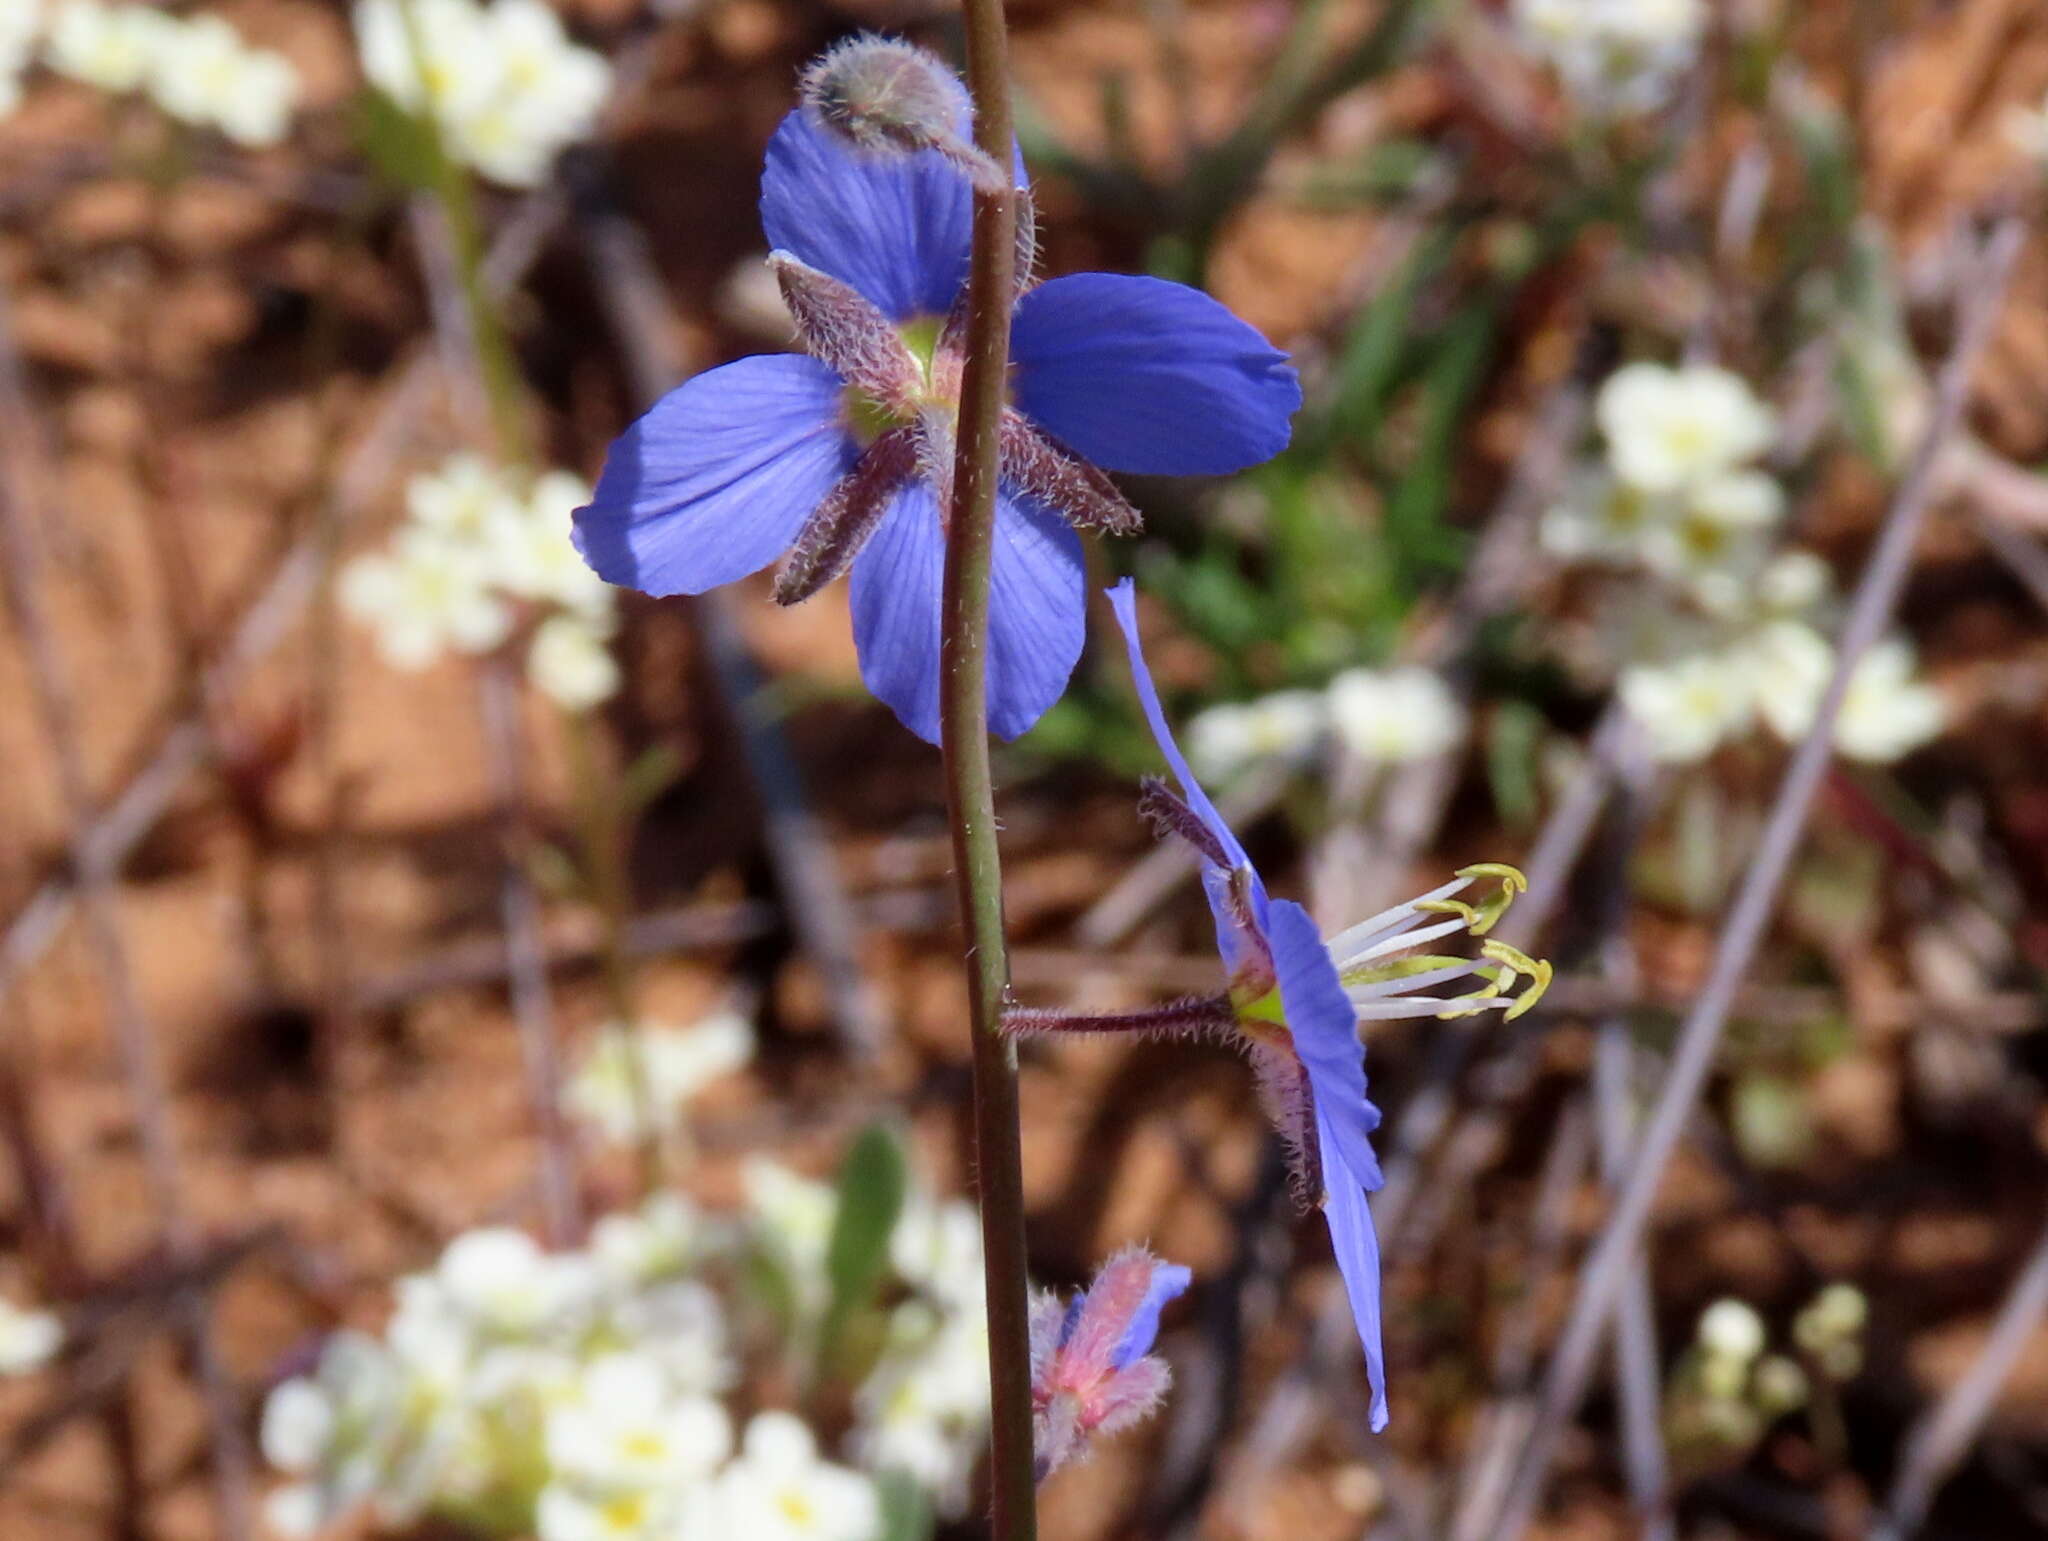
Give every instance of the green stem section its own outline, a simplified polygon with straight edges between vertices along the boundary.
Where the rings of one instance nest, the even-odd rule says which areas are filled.
[[[989,750],[986,663],[1001,410],[1006,396],[1010,316],[1015,282],[1016,196],[1009,190],[975,194],[967,340],[947,541],[942,609],[941,730],[957,883],[965,937],[974,1069],[973,1134],[984,1249],[992,1402],[992,1535],[995,1541],[1032,1541],[1036,1534],[1027,1277],[1017,1067],[1014,1046],[998,1030],[1009,986],[1000,865]],[[969,84],[976,105],[975,142],[999,166],[1011,165],[1014,134],[1008,87],[1005,24],[1001,0],[963,0]]]

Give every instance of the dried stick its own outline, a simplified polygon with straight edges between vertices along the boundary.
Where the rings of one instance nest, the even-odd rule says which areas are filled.
[[[83,877],[116,874],[186,781],[204,762],[210,741],[200,714],[191,710],[173,722],[118,794],[75,834],[69,870],[47,877],[0,933],[0,1000],[53,944],[71,913]],[[318,532],[310,532],[293,543],[229,633],[207,674],[206,696],[223,700],[288,634],[317,589],[324,563]],[[335,481],[331,504],[338,524],[347,524],[374,500],[419,427],[435,372],[431,359],[420,357],[409,363]],[[544,192],[529,197],[509,218],[485,266],[485,280],[494,293],[506,290],[530,268],[566,207],[556,194]]]
[[[43,598],[41,553],[16,494],[15,477],[0,475],[0,585],[26,653],[31,690],[55,767],[88,944],[94,958],[142,1148],[149,1192],[173,1258],[186,1259],[195,1249],[198,1236],[184,1207],[183,1181],[163,1068],[121,929],[111,874],[84,864],[83,833],[94,821],[93,799],[73,711],[67,666]],[[215,1349],[206,1294],[188,1291],[176,1305],[200,1382],[210,1422],[215,1487],[223,1536],[229,1541],[242,1541],[252,1533],[249,1466],[232,1382]],[[7,418],[18,425],[32,420],[7,313],[0,307],[0,388]]]
[[[840,880],[837,859],[806,794],[802,774],[782,733],[757,709],[762,676],[745,644],[728,592],[717,590],[693,599],[686,607],[723,699],[717,705],[734,728],[762,806],[765,845],[779,895],[798,943],[818,969],[831,999],[834,1022],[847,1048],[864,1059],[876,1054],[882,1042],[884,1015],[878,993],[860,968],[861,930]],[[578,228],[584,252],[625,359],[640,406],[649,405],[691,373],[670,304],[642,233],[610,202],[599,172],[588,166],[578,180]]]
[[[1915,1424],[1905,1442],[1905,1455],[1881,1513],[1868,1532],[1869,1541],[1905,1541],[1921,1527],[1934,1496],[1979,1434],[2019,1357],[2048,1314],[2048,1231],[2044,1231],[2001,1307],[1991,1332],[1972,1364],[1941,1401]]]
[[[550,1244],[559,1248],[574,1244],[580,1229],[574,1150],[563,1107],[559,1045],[543,942],[541,905],[528,867],[533,842],[526,812],[521,676],[509,658],[500,654],[484,661],[480,671],[479,694],[496,822],[504,845],[498,905],[505,934],[505,953],[528,1096],[540,1146],[539,1181],[544,1228]]]
[[[1571,1232],[1570,1208],[1593,1153],[1593,1128],[1582,1101],[1574,1101],[1560,1114],[1537,1184],[1532,1206],[1523,1300],[1501,1329],[1491,1370],[1496,1397],[1481,1413],[1451,1493],[1464,1499],[1446,1534],[1454,1538],[1470,1534],[1465,1514],[1492,1506],[1511,1474],[1510,1458],[1526,1434],[1537,1407],[1529,1385],[1535,1367],[1541,1285],[1561,1264]]]
[[[1580,1289],[1544,1382],[1541,1414],[1530,1435],[1494,1535],[1519,1538],[1535,1515],[1557,1447],[1580,1408],[1602,1335],[1626,1279],[1661,1178],[1713,1063],[1734,996],[1763,936],[1832,753],[1833,727],[1855,667],[1889,621],[1929,505],[1935,466],[1961,415],[1972,371],[2005,291],[2006,279],[2027,227],[2010,215],[1992,232],[1960,301],[1956,339],[1938,379],[1932,413],[1892,501],[1839,638],[1834,669],[1814,722],[1791,758],[1748,871],[1728,913],[1701,995],[1679,1032],[1667,1080],[1635,1154],[1630,1177],[1585,1267]]]

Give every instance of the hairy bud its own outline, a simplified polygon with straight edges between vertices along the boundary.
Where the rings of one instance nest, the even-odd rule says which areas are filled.
[[[1064,1302],[1051,1292],[1040,1292],[1033,1301],[1030,1326],[1034,1414],[1035,1467],[1041,1482],[1060,1466],[1086,1455],[1095,1436],[1112,1436],[1149,1416],[1162,1402],[1172,1378],[1165,1361],[1151,1354],[1163,1306],[1188,1288],[1189,1269],[1160,1261],[1143,1248],[1133,1247],[1116,1254],[1098,1273],[1086,1291]]]
[[[904,41],[864,35],[838,44],[808,65],[800,80],[800,99],[812,119],[861,153],[878,157],[898,157],[925,150],[937,152],[958,167],[983,192],[1004,192],[1011,186],[1002,169],[970,140],[972,103],[960,81],[938,58]]]

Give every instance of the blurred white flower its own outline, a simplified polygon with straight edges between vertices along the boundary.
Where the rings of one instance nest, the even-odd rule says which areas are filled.
[[[589,483],[571,473],[553,470],[538,477],[527,499],[492,527],[492,549],[497,583],[520,598],[557,606],[597,618],[609,618],[613,591],[589,566],[571,542],[571,514],[590,497]]]
[[[479,455],[464,451],[450,455],[434,469],[410,477],[404,494],[408,515],[418,526],[434,530],[454,543],[486,550],[497,549],[505,526],[520,521],[525,511],[511,477]]]
[[[376,1493],[386,1478],[388,1461],[403,1418],[403,1383],[398,1367],[383,1345],[362,1334],[343,1331],[328,1338],[313,1376],[285,1380],[272,1391],[263,1408],[259,1440],[264,1457],[279,1470],[304,1479],[278,1492],[268,1512],[272,1527],[287,1535],[310,1535]]]
[[[544,1488],[536,1505],[535,1533],[539,1541],[679,1541],[683,1538],[714,1534],[706,1524],[710,1496],[708,1491],[665,1487],[630,1489],[594,1494],[562,1482]]]
[[[872,1480],[859,1472],[819,1459],[811,1430],[797,1418],[781,1411],[758,1414],[747,1426],[740,1454],[717,1479],[717,1529],[709,1533],[745,1541],[874,1541],[882,1522],[879,1498]]]
[[[1740,377],[1708,365],[1674,368],[1643,362],[1624,366],[1609,377],[1600,390],[1595,409],[1614,471],[1627,483],[1649,494],[1667,494],[1699,485],[1736,469],[1768,446],[1773,432],[1773,417]]]
[[[67,0],[56,9],[45,43],[44,61],[58,73],[115,94],[134,90],[142,85],[156,59],[178,25],[175,19],[147,4],[107,5],[95,0]]]
[[[600,1217],[592,1227],[590,1251],[598,1269],[613,1286],[634,1289],[684,1273],[710,1249],[709,1224],[693,1203],[678,1193],[663,1191],[646,1198],[639,1210],[613,1213]]]
[[[1808,1377],[1797,1362],[1783,1355],[1770,1355],[1757,1364],[1752,1381],[1752,1396],[1761,1411],[1771,1417],[1781,1416],[1804,1405],[1810,1392]]]
[[[473,655],[490,652],[508,637],[513,623],[512,609],[489,587],[489,576],[473,553],[429,528],[415,526],[400,530],[388,552],[357,557],[341,571],[338,588],[339,602],[350,615],[374,630],[380,652],[392,666],[410,671],[426,668],[447,651]]]
[[[669,1127],[682,1104],[712,1082],[746,1065],[753,1058],[754,1034],[750,1022],[733,1012],[717,1012],[689,1028],[644,1023],[629,1034],[613,1023],[600,1028],[565,1092],[570,1112],[615,1143],[630,1143]]]
[[[946,1517],[959,1517],[970,1502],[972,1475],[987,1434],[989,1393],[986,1319],[978,1300],[941,1317],[919,1302],[900,1307],[891,1319],[890,1346],[856,1396],[857,1425],[853,1435],[852,1452],[869,1470],[905,1472],[932,1496],[937,1510]]]
[[[828,1291],[825,1264],[837,1210],[836,1195],[831,1187],[804,1177],[765,1157],[749,1158],[741,1173],[754,1236],[787,1281],[798,1318],[811,1319],[825,1306]]]
[[[237,32],[217,16],[200,16],[171,25],[157,46],[150,65],[149,85],[152,97],[167,114],[189,124],[215,128],[236,143],[251,147],[268,147],[284,140],[299,93],[298,73],[283,55],[245,45]]]
[[[1584,109],[1597,114],[1643,111],[1658,105],[1696,55],[1707,12],[1702,0],[1514,0],[1513,18],[1530,48],[1553,65],[1570,94]]]
[[[1890,638],[1869,649],[1852,676],[1835,725],[1835,746],[1849,758],[1878,763],[1894,761],[1941,734],[1946,714],[1939,692],[1914,678],[1913,649],[1903,638]],[[1788,743],[1797,743],[1811,727],[1835,664],[1833,645],[1805,623],[1781,620],[1762,627],[1748,645],[1758,709],[1774,733]]]
[[[973,1205],[959,1200],[939,1202],[914,1194],[906,1203],[890,1236],[890,1260],[900,1278],[951,1308],[981,1310],[983,1255],[979,1216]]]
[[[1712,1354],[1735,1361],[1746,1367],[1762,1353],[1766,1339],[1765,1326],[1757,1312],[1745,1302],[1728,1296],[1716,1301],[1703,1312],[1697,1327],[1697,1337],[1701,1348]]]
[[[4,1300],[0,1300],[0,1376],[26,1374],[41,1368],[53,1359],[64,1345],[64,1331],[59,1320],[53,1312],[23,1310]]]
[[[364,71],[370,82],[412,111],[432,111],[451,155],[495,180],[514,186],[532,186],[544,179],[559,150],[591,129],[611,82],[611,67],[600,55],[570,43],[553,8],[541,0],[502,0],[484,7],[467,0],[413,0],[409,22],[405,0],[360,0],[354,16]]]
[[[1705,758],[1719,743],[1741,731],[1751,718],[1752,698],[1741,662],[1716,654],[1693,654],[1666,665],[1634,665],[1622,671],[1619,696],[1645,734],[1652,757],[1665,763],[1687,763]]]
[[[1832,592],[1833,574],[1826,562],[1814,553],[1801,549],[1793,549],[1781,553],[1768,563],[1758,578],[1756,596],[1760,608],[1767,614],[1795,618],[1807,615],[1825,603]]]
[[[2006,110],[2003,126],[2008,140],[2025,155],[2048,167],[2048,99],[2032,109],[2014,104]]]
[[[1646,533],[1669,516],[1668,502],[1619,479],[1604,467],[1581,467],[1573,476],[1559,503],[1547,511],[1539,528],[1539,540],[1544,549],[1561,559],[1630,563],[1639,560]]]
[[[1915,662],[1910,643],[1894,638],[1876,644],[1864,655],[1850,681],[1834,731],[1837,747],[1850,758],[1877,763],[1896,760],[1940,735],[1945,724],[1945,707],[1940,693],[1914,677]]]
[[[1784,620],[1765,623],[1740,648],[1748,658],[1756,707],[1773,733],[1789,743],[1799,740],[1811,723],[1833,667],[1833,647],[1817,630],[1802,621]]]
[[[1379,671],[1354,667],[1331,680],[1327,693],[1329,718],[1336,734],[1355,756],[1374,763],[1399,764],[1431,758],[1453,748],[1463,733],[1464,712],[1439,675],[1427,669],[1405,667]]]
[[[546,1423],[546,1450],[554,1476],[575,1486],[602,1491],[634,1491],[695,1482],[711,1474],[731,1451],[732,1437],[728,1418],[720,1404],[700,1396],[678,1396],[659,1363],[633,1353],[616,1353],[598,1360],[585,1370],[577,1399],[552,1411]]]
[[[5,0],[0,5],[0,118],[10,113],[19,105],[22,87],[21,77],[28,67],[43,20],[41,0]]]
[[[608,645],[605,632],[581,615],[564,613],[551,616],[537,628],[527,654],[528,679],[535,688],[568,712],[588,711],[616,694],[623,679],[622,672]]]
[[[659,1284],[627,1297],[614,1309],[613,1326],[628,1341],[639,1344],[641,1352],[659,1365],[677,1391],[705,1395],[723,1390],[733,1382],[734,1366],[726,1351],[725,1317],[717,1296],[699,1281],[683,1279]]]
[[[1217,705],[1199,712],[1188,722],[1189,755],[1202,774],[1222,778],[1256,761],[1272,758],[1300,759],[1312,750],[1327,726],[1326,704],[1320,693],[1304,690],[1275,692],[1250,702]]]
[[[507,1226],[475,1230],[458,1237],[444,1252],[432,1276],[455,1311],[483,1335],[514,1338],[579,1322],[591,1313],[603,1283],[591,1260],[580,1254],[544,1252],[528,1234]]]

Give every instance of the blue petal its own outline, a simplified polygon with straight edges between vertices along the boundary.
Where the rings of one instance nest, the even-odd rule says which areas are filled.
[[[1191,1271],[1183,1265],[1160,1263],[1154,1266],[1146,1295],[1130,1321],[1112,1356],[1112,1365],[1119,1370],[1150,1351],[1156,1341],[1161,1313],[1165,1305],[1185,1292],[1191,1281]]]
[[[1306,910],[1291,901],[1274,900],[1269,909],[1269,937],[1284,1013],[1296,1051],[1307,1070],[1313,1097],[1325,1191],[1324,1214],[1365,1354],[1372,1395],[1371,1426],[1376,1433],[1388,1422],[1381,1333],[1379,1252],[1366,1195],[1384,1182],[1368,1139],[1381,1117],[1366,1097],[1366,1083],[1354,1012],[1314,922]]]
[[[1004,492],[998,504],[991,584],[989,652],[989,712],[992,731],[1011,740],[1028,730],[1062,696],[1084,646],[1086,634],[1085,568],[1079,537],[1069,525],[1034,500]]]
[[[1366,1195],[1358,1184],[1343,1180],[1341,1142],[1318,1108],[1319,1144],[1328,1190],[1323,1211],[1365,1356],[1370,1392],[1369,1426],[1376,1434],[1386,1427],[1388,1418],[1381,1322],[1381,1289],[1379,1248]]]
[[[1019,407],[1080,456],[1108,470],[1145,474],[1221,474],[1265,461],[1286,447],[1301,399],[1300,382],[1285,356],[1213,298],[1186,286],[1146,277],[1087,273],[1053,279],[1026,293],[1017,306],[1011,339]]]
[[[787,114],[768,147],[759,206],[769,245],[851,285],[892,320],[947,313],[967,277],[972,227],[971,190],[963,173],[930,150],[890,159],[861,157],[799,110]]]
[[[1084,576],[1079,541],[1071,529],[1039,506],[1004,495],[998,507],[991,585],[988,684],[991,730],[1010,739],[1030,728],[1064,690],[1085,638]],[[931,743],[939,742],[939,658],[944,541],[931,488],[921,480],[904,487],[853,567],[851,595],[856,642],[866,683],[908,729]]]
[[[1180,751],[1168,725],[1143,653],[1139,634],[1134,581],[1126,578],[1107,591],[1113,612],[1125,639],[1135,687],[1155,741],[1178,781],[1184,800],[1218,843],[1234,868],[1250,866],[1247,853],[1202,789]]]
[[[1368,1138],[1381,1121],[1378,1109],[1367,1099],[1363,1049],[1358,1041],[1356,1014],[1313,919],[1303,907],[1291,901],[1273,900],[1268,909],[1268,935],[1285,1019],[1296,1051],[1307,1070],[1318,1113],[1336,1139],[1345,1166],[1358,1186],[1370,1192],[1378,1189],[1384,1180]],[[1326,1181],[1333,1189],[1341,1184],[1341,1173],[1325,1171]]]
[[[605,580],[656,595],[693,594],[736,580],[767,565],[791,544],[802,522],[856,459],[856,447],[838,421],[841,380],[822,364],[802,355],[751,356],[696,376],[664,397],[613,443],[591,503],[574,514],[573,540],[589,565]]]

